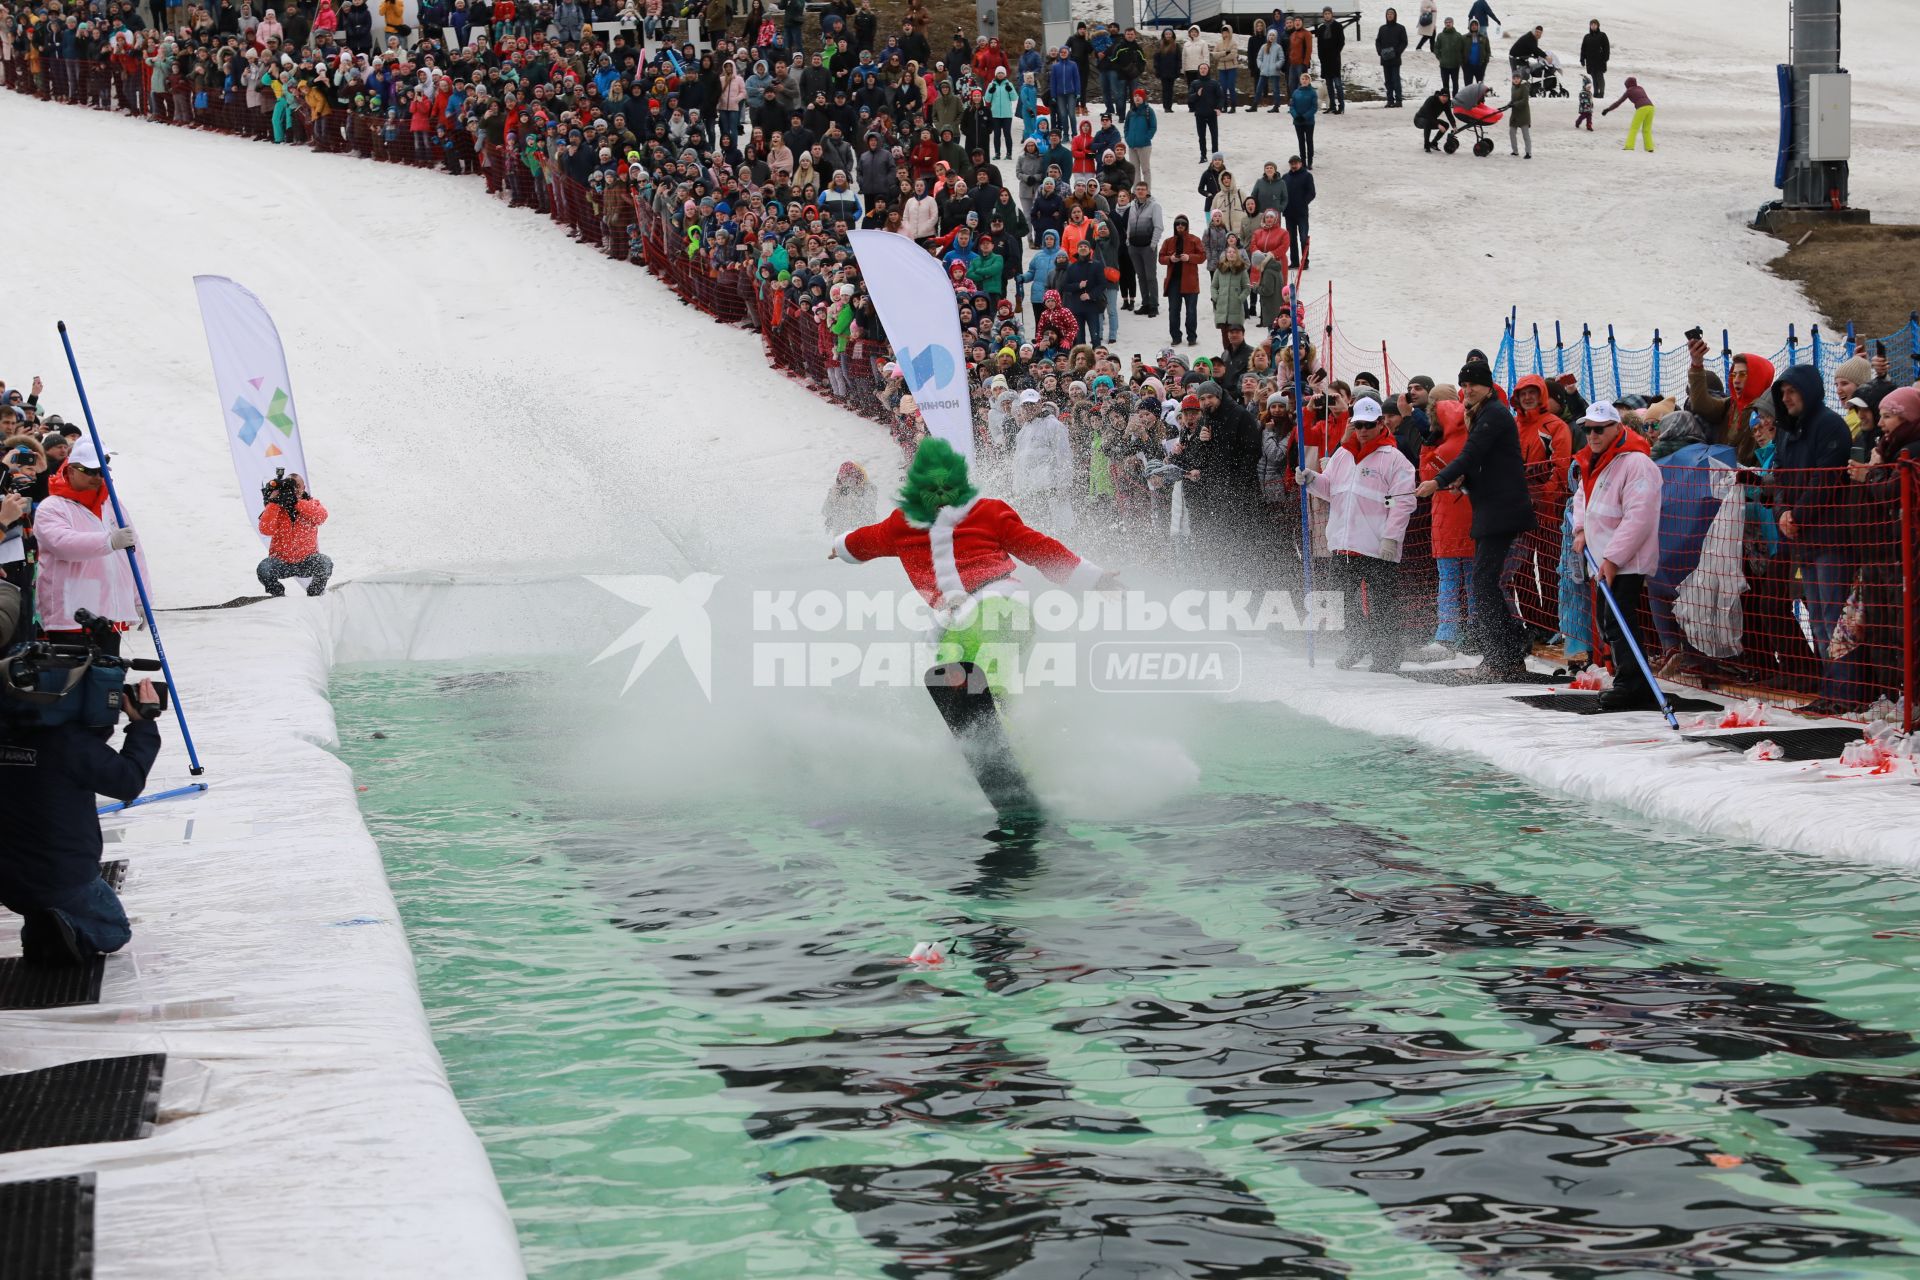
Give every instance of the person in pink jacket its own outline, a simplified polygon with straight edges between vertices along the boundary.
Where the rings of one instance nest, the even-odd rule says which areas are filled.
[[[254,32],[254,39],[259,48],[266,49],[272,42],[284,39],[284,30],[273,9],[267,9]]]
[[[64,643],[85,643],[74,611],[84,609],[113,622],[129,623],[139,617],[139,601],[127,560],[120,552],[135,545],[135,529],[113,525],[100,461],[91,441],[83,437],[65,464],[49,481],[49,497],[35,510],[34,531],[39,547],[40,569],[37,587],[37,609],[48,634]]]
[[[1596,402],[1578,424],[1588,441],[1577,457],[1580,480],[1572,495],[1573,550],[1584,566],[1588,550],[1621,615],[1636,626],[1647,577],[1658,570],[1662,475],[1645,438],[1626,427],[1613,405]],[[1601,695],[1601,705],[1608,710],[1654,708],[1659,704],[1613,611],[1603,602],[1597,607],[1612,654],[1614,686]]]
[[[1373,671],[1398,671],[1407,637],[1403,617],[1407,595],[1399,580],[1402,543],[1416,506],[1414,466],[1396,446],[1377,399],[1361,398],[1354,402],[1349,419],[1351,434],[1330,456],[1323,470],[1299,469],[1295,474],[1300,486],[1329,503],[1326,538],[1336,579],[1343,592],[1347,646],[1335,665],[1348,670],[1370,655]]]
[[[338,30],[338,17],[331,0],[319,0],[318,9],[313,19],[312,28],[314,32]]]

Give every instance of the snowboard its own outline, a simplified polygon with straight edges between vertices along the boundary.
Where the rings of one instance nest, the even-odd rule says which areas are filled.
[[[1042,809],[1011,751],[998,708],[984,675],[970,662],[957,662],[938,664],[927,671],[925,681],[929,693],[958,744],[981,789],[1004,825],[1030,825],[1043,819]]]

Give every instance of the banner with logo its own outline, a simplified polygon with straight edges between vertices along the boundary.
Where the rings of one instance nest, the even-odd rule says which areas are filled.
[[[261,487],[281,469],[313,482],[306,467],[288,370],[278,331],[260,300],[233,280],[217,276],[195,276],[195,284],[241,496],[255,530],[263,507]]]
[[[949,278],[937,260],[908,236],[884,231],[858,230],[847,233],[867,287],[905,378],[931,433],[944,439],[971,462],[973,439],[970,399],[956,298]]]

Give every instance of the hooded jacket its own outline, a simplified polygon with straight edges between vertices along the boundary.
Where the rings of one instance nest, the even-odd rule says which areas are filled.
[[[1443,488],[1432,497],[1432,554],[1437,558],[1468,558],[1474,553],[1471,534],[1472,502],[1468,495]],[[1418,475],[1421,481],[1436,478],[1444,468],[1458,457],[1465,445],[1468,435],[1464,406],[1456,400],[1430,401],[1430,408],[1438,419],[1442,434],[1441,443],[1423,448]]]
[[[1754,353],[1743,353],[1736,358],[1745,363],[1747,374],[1743,392],[1738,398],[1716,394],[1709,383],[1705,367],[1690,369],[1688,385],[1688,408],[1716,431],[1718,443],[1738,445],[1752,405],[1770,390],[1776,377],[1776,371],[1771,361]]]
[[[1520,434],[1523,457],[1529,465],[1551,461],[1553,475],[1560,481],[1564,482],[1572,452],[1570,427],[1551,410],[1554,403],[1544,378],[1538,375],[1530,375],[1520,379],[1515,385],[1511,403],[1518,404],[1520,393],[1531,387],[1539,393],[1542,408],[1532,413],[1521,412],[1515,416]]]
[[[1793,365],[1773,383],[1773,395],[1780,408],[1772,476],[1774,480],[1773,508],[1777,517],[1791,513],[1796,530],[1794,540],[1798,546],[1812,550],[1832,549],[1842,543],[1845,533],[1836,517],[1844,499],[1845,467],[1850,457],[1851,437],[1844,419],[1824,402],[1824,383],[1818,370],[1810,365]],[[1804,403],[1799,415],[1788,413],[1782,391],[1790,386],[1798,391]]]

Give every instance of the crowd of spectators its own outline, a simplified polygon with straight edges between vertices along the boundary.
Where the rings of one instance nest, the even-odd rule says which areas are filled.
[[[1275,13],[1250,34],[1160,33],[1084,23],[1057,49],[952,34],[942,48],[917,4],[886,32],[868,0],[733,8],[461,0],[423,5],[415,31],[397,0],[367,4],[160,6],[149,21],[131,2],[0,5],[0,67],[13,87],[113,110],[484,176],[490,191],[550,215],[612,254],[690,274],[775,347],[793,331],[810,335],[829,393],[876,413],[908,455],[925,429],[844,238],[852,227],[894,230],[923,244],[948,270],[963,327],[984,476],[1059,528],[1124,543],[1134,555],[1261,586],[1296,579],[1303,484],[1313,553],[1331,578],[1377,600],[1394,580],[1411,600],[1393,634],[1349,655],[1393,666],[1400,645],[1429,661],[1477,651],[1489,678],[1512,677],[1533,642],[1552,639],[1575,667],[1600,651],[1584,552],[1612,579],[1599,534],[1581,523],[1601,461],[1644,446],[1667,479],[1659,519],[1625,526],[1661,549],[1645,575],[1650,650],[1663,671],[1728,669],[1760,685],[1819,690],[1816,710],[1852,709],[1902,686],[1898,467],[1914,455],[1920,419],[1880,365],[1849,362],[1829,410],[1820,374],[1740,357],[1728,387],[1700,362],[1685,402],[1586,404],[1569,378],[1499,387],[1479,352],[1450,383],[1419,375],[1395,390],[1372,372],[1332,378],[1310,337],[1295,289],[1309,259],[1315,119],[1347,111],[1346,29],[1328,8],[1316,23]],[[1422,483],[1417,515],[1365,551],[1331,540],[1321,477],[1335,461],[1350,480],[1387,441]],[[1242,183],[1218,152],[1218,115],[1263,106],[1291,115],[1298,150]],[[1412,32],[1453,84],[1485,81],[1496,15],[1477,2],[1463,34],[1424,0]],[[1174,114],[1190,115],[1204,225],[1168,213],[1156,190],[1176,182]],[[1392,110],[1411,36],[1389,9],[1372,42]],[[1151,355],[1114,349],[1121,311],[1166,319],[1169,344]],[[1581,45],[1580,62],[1599,87],[1611,50],[1596,20]],[[1354,572],[1354,557],[1434,565],[1393,580]],[[1744,515],[1730,574],[1714,516],[1730,504]],[[1508,51],[1515,64],[1541,53],[1537,28]],[[701,41],[667,42],[685,17],[698,18]]]

